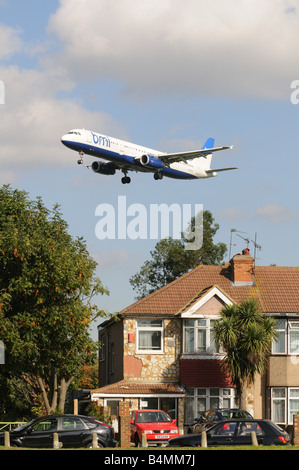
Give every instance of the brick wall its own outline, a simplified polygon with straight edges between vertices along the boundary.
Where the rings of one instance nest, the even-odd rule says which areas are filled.
[[[295,445],[299,445],[299,415],[297,414],[298,415],[293,415],[293,444]]]
[[[127,401],[120,401],[119,404],[119,427],[120,433],[119,431],[120,439],[120,447],[124,448],[129,447],[130,447],[131,439],[131,435],[130,437],[131,432],[130,417],[129,406],[129,402]]]

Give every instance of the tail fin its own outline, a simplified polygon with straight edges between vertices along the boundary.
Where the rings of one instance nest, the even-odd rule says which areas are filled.
[[[202,157],[198,158],[197,163],[198,167],[205,171],[210,169],[211,162],[212,158],[212,153],[209,154],[207,154],[203,159]],[[211,138],[208,138],[202,148],[203,150],[206,149],[211,149],[214,147],[214,143],[215,139],[210,137]]]
[[[203,146],[202,149],[210,149],[214,147],[214,143],[215,139],[210,137],[210,139],[209,137]]]

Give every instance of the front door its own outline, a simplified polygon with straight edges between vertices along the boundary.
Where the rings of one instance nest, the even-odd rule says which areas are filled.
[[[37,448],[53,448],[53,434],[57,431],[58,427],[58,423],[57,418],[48,418],[39,422],[27,430],[27,434],[22,437],[21,440],[24,447]]]

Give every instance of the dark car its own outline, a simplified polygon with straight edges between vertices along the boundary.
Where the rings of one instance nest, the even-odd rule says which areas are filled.
[[[207,444],[209,447],[220,446],[226,446],[251,445],[252,441],[251,432],[255,431],[257,439],[259,445],[286,445],[290,444],[290,438],[289,434],[273,423],[269,420],[259,419],[252,419],[236,419],[224,420],[210,427],[206,432],[207,440]],[[201,433],[199,434],[190,434],[171,439],[168,445],[172,447],[201,447]]]
[[[60,444],[65,448],[70,448],[91,447],[94,432],[96,434],[99,447],[116,447],[116,442],[114,439],[114,431],[112,427],[93,418],[79,415],[49,415],[49,416],[37,418],[21,426],[10,432],[10,442],[11,446],[35,448],[53,448],[53,434],[57,432]],[[4,445],[4,433],[0,433],[0,445]]]
[[[252,415],[247,411],[236,408],[220,408],[216,409],[210,409],[206,411],[191,424],[188,428],[187,433],[198,433],[203,430],[207,430],[210,426],[226,419],[241,418],[252,418]]]

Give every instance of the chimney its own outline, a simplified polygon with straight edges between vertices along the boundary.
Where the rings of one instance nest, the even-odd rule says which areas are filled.
[[[234,285],[253,285],[253,279],[252,275],[253,271],[253,258],[250,254],[250,250],[247,248],[242,251],[242,254],[238,254],[234,256],[230,262],[231,264],[232,282],[233,280]]]

